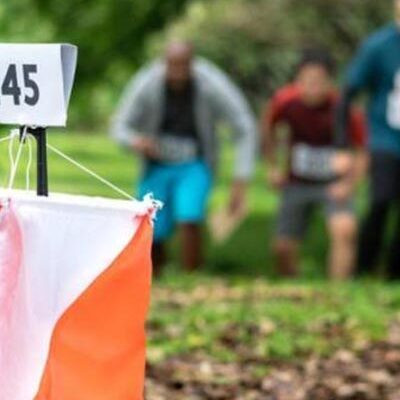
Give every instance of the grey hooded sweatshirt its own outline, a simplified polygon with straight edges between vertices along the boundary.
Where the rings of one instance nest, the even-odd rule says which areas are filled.
[[[201,58],[195,58],[192,75],[196,86],[194,106],[194,111],[197,131],[206,163],[214,170],[217,165],[219,153],[219,142],[216,132],[217,126],[220,122],[227,123],[233,132],[236,150],[234,174],[236,179],[247,179],[251,177],[254,169],[257,140],[257,131],[255,119],[248,103],[239,89],[221,70],[211,63]],[[121,144],[127,146],[135,135],[150,135],[154,137],[158,135],[164,109],[165,95],[166,67],[164,61],[157,61],[138,72],[127,86],[118,109],[113,119],[111,129],[113,137]]]

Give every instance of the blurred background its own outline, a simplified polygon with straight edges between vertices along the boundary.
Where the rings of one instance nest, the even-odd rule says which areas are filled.
[[[90,131],[104,130],[119,98],[121,90],[135,70],[161,52],[165,43],[171,38],[184,38],[192,41],[200,53],[216,63],[233,77],[236,81],[249,94],[255,109],[280,85],[287,81],[297,57],[299,48],[315,45],[329,47],[342,66],[347,63],[360,41],[365,35],[388,21],[392,15],[391,2],[367,0],[338,0],[334,2],[323,0],[280,0],[276,1],[256,0],[170,0],[166,1],[158,0],[72,0],[67,2],[60,0],[11,0],[2,2],[0,6],[0,40],[10,42],[70,42],[80,46],[79,65],[70,116],[69,128],[84,128]]]
[[[362,39],[369,33],[392,18],[392,7],[386,3],[369,0],[340,0],[333,2],[322,0],[280,0],[276,1],[256,0],[220,0],[216,1],[178,0],[137,0],[74,0],[66,2],[59,0],[11,0],[0,4],[0,40],[8,42],[70,42],[79,46],[79,64],[69,114],[68,137],[54,135],[54,141],[61,141],[63,149],[131,193],[133,189],[132,180],[137,179],[137,165],[130,155],[119,152],[115,144],[108,141],[109,122],[127,82],[137,69],[161,54],[168,40],[179,38],[192,41],[199,53],[213,61],[229,74],[245,92],[257,114],[273,92],[292,77],[294,67],[298,60],[299,50],[305,47],[323,46],[331,50],[338,61],[342,71]],[[214,270],[241,273],[263,273],[269,269],[267,240],[277,202],[275,195],[265,189],[264,168],[260,167],[251,192],[250,205],[254,212],[230,242],[221,247],[210,249],[208,267]],[[51,188],[55,190],[93,194],[112,194],[77,171],[66,171],[56,160],[51,166]],[[324,235],[310,233],[310,240],[305,247],[305,270],[308,277],[324,275],[323,268],[319,268],[326,253]],[[219,179],[212,201],[212,207],[217,207],[227,201],[227,189],[232,157],[227,143]],[[265,237],[265,252],[260,252],[259,243],[253,241],[253,237]],[[70,135],[78,132],[85,135],[72,139]],[[324,228],[317,223],[315,227],[317,231]],[[242,248],[247,248],[249,252],[243,253]],[[8,162],[5,158],[4,169]]]
[[[189,276],[181,273],[172,261],[164,277],[155,284],[150,323],[148,399],[259,399],[296,400],[353,399],[400,400],[400,346],[400,294],[399,285],[384,283],[377,277],[356,282],[330,283],[325,281],[325,264],[328,246],[322,215],[318,216],[309,233],[303,249],[301,281],[289,283],[275,280],[269,245],[279,198],[266,184],[265,168],[260,161],[249,195],[250,215],[228,241],[218,245],[207,239],[205,265],[201,272]],[[315,45],[330,48],[339,64],[339,77],[362,40],[369,33],[392,19],[392,2],[371,0],[27,0],[9,0],[0,2],[0,42],[69,42],[79,46],[79,64],[70,109],[68,129],[51,131],[49,141],[77,160],[132,194],[139,174],[139,163],[127,152],[123,152],[109,137],[109,123],[127,81],[140,67],[161,54],[167,42],[176,38],[187,39],[193,42],[199,54],[210,59],[227,72],[246,93],[257,115],[272,93],[290,79],[301,48]],[[54,156],[49,155],[50,190],[92,195],[115,196],[112,192]],[[233,156],[230,145],[226,138],[221,166],[210,207],[215,210],[227,203]],[[7,146],[0,147],[0,179],[6,182],[9,164]],[[363,185],[357,198],[357,211],[362,214],[365,206]],[[21,188],[26,180],[22,171],[18,180]],[[176,252],[176,241],[172,241],[171,252]]]

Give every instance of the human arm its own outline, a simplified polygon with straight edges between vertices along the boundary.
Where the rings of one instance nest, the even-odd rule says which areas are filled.
[[[271,100],[268,105],[265,106],[260,123],[260,129],[262,140],[263,157],[265,161],[267,170],[267,180],[272,187],[276,189],[282,188],[286,181],[286,174],[279,165],[279,160],[278,153],[279,145],[276,133],[276,125],[281,116],[282,107],[276,95]]]
[[[233,135],[235,150],[235,156],[230,206],[231,211],[234,212],[244,207],[245,199],[248,183],[251,178],[254,171],[258,139],[255,118],[246,99],[237,86],[223,73],[211,64],[206,62],[202,64],[202,76],[207,82],[210,92],[210,99],[211,103],[214,108],[213,112],[220,121],[228,124],[232,131]]]
[[[334,199],[338,201],[342,201],[346,200],[352,196],[358,185],[362,180],[365,176],[368,167],[369,161],[369,157],[368,152],[364,149],[358,149],[353,152],[351,156],[352,158],[350,166],[344,175],[341,176],[337,181],[330,185],[329,189],[329,193]]]
[[[156,152],[156,148],[153,139],[149,136],[149,132],[144,132],[139,129],[143,124],[143,120],[147,118],[152,118],[149,114],[148,107],[149,85],[154,78],[156,67],[151,65],[151,67],[142,69],[129,83],[124,91],[122,98],[116,111],[112,119],[111,128],[111,136],[121,145],[129,149],[151,158],[155,156]]]
[[[367,126],[364,114],[358,109],[352,108],[350,111],[349,121],[346,127],[348,134],[350,143],[347,151],[350,156],[350,162],[342,155],[347,153],[336,153],[333,157],[334,170],[338,173],[339,178],[335,183],[331,185],[330,190],[331,195],[338,200],[342,200],[351,196],[359,183],[365,175],[368,167],[369,159],[367,148]]]
[[[348,129],[350,124],[352,104],[360,92],[365,91],[369,91],[373,88],[376,77],[376,64],[377,60],[376,47],[373,41],[367,40],[360,48],[356,56],[350,66],[347,72],[344,85],[340,97],[335,118],[335,143],[337,150],[333,167],[336,173],[342,176],[347,174],[350,170],[355,168],[353,164],[356,160],[352,151],[351,138],[351,130]],[[365,127],[365,135],[367,134]]]

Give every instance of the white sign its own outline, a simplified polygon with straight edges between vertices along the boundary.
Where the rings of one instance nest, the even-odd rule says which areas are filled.
[[[0,123],[7,124],[35,126],[45,127],[50,126],[66,126],[67,112],[75,74],[77,59],[77,47],[66,44],[0,44]]]

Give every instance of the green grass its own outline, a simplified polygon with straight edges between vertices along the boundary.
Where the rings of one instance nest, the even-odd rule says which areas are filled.
[[[208,252],[207,267],[209,271],[228,272],[234,272],[238,274],[256,274],[263,273],[268,270],[270,256],[268,246],[268,233],[272,227],[271,220],[276,208],[277,196],[265,188],[263,171],[259,168],[258,174],[251,187],[249,197],[250,207],[252,211],[251,215],[243,226],[232,238],[229,242],[217,247],[207,242]],[[50,131],[48,141],[53,145],[105,178],[126,191],[133,194],[140,171],[140,163],[130,154],[122,150],[104,134],[90,135]],[[50,191],[113,197],[121,197],[110,189],[57,156],[49,152],[49,181]],[[221,163],[223,167],[217,179],[217,183],[209,207],[215,210],[228,202],[230,179],[231,152],[226,151]],[[0,185],[4,186],[7,181],[9,168],[8,149],[6,144],[0,142]],[[25,148],[16,182],[17,187],[24,188],[28,149]],[[33,164],[31,176],[32,187],[35,183],[35,169]],[[311,240],[311,246],[316,247]]]
[[[238,357],[267,357],[275,359],[289,358],[311,352],[326,353],[343,346],[357,347],[368,341],[380,339],[386,335],[389,322],[395,318],[400,306],[400,287],[377,282],[360,282],[334,285],[323,281],[327,245],[322,216],[317,217],[304,246],[303,281],[298,283],[280,283],[273,280],[272,261],[269,244],[274,227],[274,218],[278,201],[277,195],[265,186],[263,169],[260,164],[249,194],[250,217],[229,241],[221,245],[214,245],[206,236],[207,258],[203,274],[188,276],[179,273],[177,265],[171,265],[165,276],[155,284],[152,310],[149,325],[150,338],[149,355],[151,360],[160,360],[172,355],[202,351],[226,361]],[[140,172],[139,164],[131,155],[121,150],[106,135],[85,135],[77,133],[50,132],[49,142],[83,164],[132,194]],[[120,196],[50,152],[49,159],[50,191],[113,197]],[[211,210],[221,207],[228,201],[230,179],[231,151],[224,151],[222,166],[210,205]],[[0,143],[0,183],[6,184],[9,165],[7,144]],[[27,153],[26,148],[17,180],[17,187],[24,188]],[[360,208],[364,202],[360,194]],[[31,174],[34,183],[34,167]]]
[[[51,144],[128,192],[132,194],[134,181],[138,171],[137,164],[132,156],[122,151],[105,135],[87,135],[76,133],[60,133],[51,131],[48,136],[48,140]],[[51,191],[111,197],[119,197],[119,195],[70,164],[49,151],[49,185]],[[4,184],[7,178],[9,162],[6,144],[0,143],[0,182]],[[17,180],[17,187],[25,188],[25,177],[28,149],[25,148]],[[35,168],[33,163],[31,174],[33,188],[35,183]],[[14,147],[16,153],[17,143]]]
[[[205,275],[184,276],[175,274],[167,274],[155,287],[149,330],[150,334],[149,357],[151,361],[157,362],[177,354],[206,354],[223,361],[237,361],[261,359],[278,360],[292,359],[313,353],[326,355],[338,349],[361,349],[372,341],[382,340],[387,336],[389,324],[398,317],[400,296],[399,287],[366,281],[357,283],[335,284],[321,281],[293,283],[273,282],[264,279],[236,278],[218,278]]]

